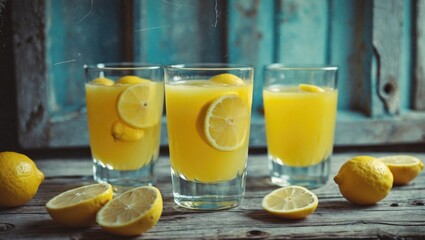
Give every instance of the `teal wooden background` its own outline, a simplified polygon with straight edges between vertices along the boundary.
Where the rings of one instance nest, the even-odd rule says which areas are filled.
[[[82,68],[84,64],[103,62],[134,61],[166,64],[204,62],[248,63],[255,66],[253,120],[259,119],[258,125],[262,124],[262,86],[264,65],[277,62],[288,64],[330,64],[339,66],[338,79],[339,99],[337,131],[346,134],[354,127],[360,127],[366,132],[377,129],[367,140],[357,140],[353,137],[336,137],[336,144],[386,143],[389,136],[393,136],[396,128],[405,129],[402,113],[418,113],[414,106],[420,106],[425,97],[413,86],[425,86],[423,79],[415,78],[414,73],[423,67],[417,64],[417,46],[422,47],[424,40],[419,33],[425,24],[417,21],[425,13],[424,0],[227,0],[46,0],[47,35],[46,39],[50,115],[59,117],[78,109],[84,109],[84,81]],[[417,131],[412,128],[406,129],[418,134],[398,134],[393,142],[425,141],[420,135],[423,127],[423,114],[409,119],[421,119]],[[260,126],[254,133],[264,135],[264,129]],[[361,124],[370,124],[366,128]],[[372,124],[381,124],[377,128]]]

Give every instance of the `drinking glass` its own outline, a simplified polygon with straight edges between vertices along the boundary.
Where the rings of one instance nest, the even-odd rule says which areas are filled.
[[[175,203],[186,208],[207,210],[224,209],[233,207],[238,205],[243,197],[245,189],[246,166],[248,154],[249,137],[253,84],[253,67],[246,65],[218,64],[183,64],[181,65],[172,65],[164,67],[165,81],[166,109],[173,192]]]
[[[337,67],[331,66],[287,66],[280,64],[272,64],[265,67],[263,94],[268,157],[270,175],[272,183],[282,186],[293,185],[299,185],[311,188],[317,188],[328,182],[333,146],[338,96],[337,85]]]
[[[94,180],[98,182],[107,182],[116,187],[124,190],[128,187],[133,187],[143,185],[151,185],[155,183],[154,165],[158,158],[159,152],[161,121],[164,97],[163,70],[160,65],[152,65],[133,63],[111,63],[107,64],[84,65],[86,83],[85,85],[90,146],[93,160],[93,168]]]

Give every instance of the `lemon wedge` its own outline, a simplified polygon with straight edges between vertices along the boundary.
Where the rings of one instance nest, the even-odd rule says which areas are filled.
[[[237,76],[229,73],[222,73],[224,74],[220,74],[213,76],[214,77],[210,78],[210,81],[232,85],[243,85],[244,83],[244,81]]]
[[[97,78],[91,81],[90,83],[96,85],[110,86],[114,85],[114,81],[110,79],[102,77],[103,78]]]
[[[305,188],[300,186],[290,186],[286,187],[283,187],[275,190],[265,196],[262,201],[262,207],[269,213],[278,217],[289,219],[301,219],[306,217],[315,211],[318,205],[318,199],[316,195],[312,192]]]
[[[299,84],[299,89],[306,92],[316,93],[325,92],[325,90],[324,89],[319,87],[315,85],[305,84]]]
[[[134,84],[143,83],[147,83],[151,82],[150,80],[138,77],[138,76],[131,75],[127,75],[122,77],[115,83],[118,84]]]
[[[141,234],[147,231],[157,223],[162,213],[163,205],[161,193],[158,189],[152,186],[145,186],[132,189],[119,195],[109,202],[98,212],[96,220],[100,227],[106,231],[117,235],[126,236],[133,236]]]
[[[112,124],[111,133],[115,141],[120,141],[131,142],[136,141],[140,139],[144,136],[144,131],[143,129],[139,129],[133,128],[127,125],[119,120],[118,120]]]
[[[94,184],[69,190],[58,195],[49,200],[46,205],[47,211],[54,221],[60,224],[71,227],[85,227],[90,226],[95,223],[96,215],[97,213],[113,196],[112,186],[105,183]]]
[[[149,84],[138,84],[132,85],[123,91],[120,95],[118,99],[117,106],[117,111],[121,119],[127,124],[132,127],[137,128],[146,128],[151,126],[155,124],[159,120],[157,116],[157,111],[155,108],[155,96],[154,98],[155,92],[150,88],[154,87]]]
[[[405,185],[414,180],[424,167],[424,165],[420,159],[416,157],[408,155],[395,155],[391,156],[387,156],[379,158],[381,160],[388,166],[392,173],[394,178],[394,184],[401,185]]]
[[[206,138],[212,147],[221,151],[232,151],[242,146],[248,134],[250,115],[248,106],[244,102],[237,94],[228,94],[220,97],[211,103],[206,112],[204,126],[204,131]]]

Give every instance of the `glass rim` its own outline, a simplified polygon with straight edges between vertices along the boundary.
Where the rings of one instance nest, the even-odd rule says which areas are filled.
[[[265,66],[265,69],[268,70],[306,70],[310,71],[325,70],[334,70],[334,71],[338,70],[338,67],[335,65],[324,65],[316,64],[318,65],[312,64],[305,64],[293,65],[289,65],[278,63],[272,63],[274,64],[269,64]]]
[[[111,62],[109,63],[104,63],[88,64],[84,64],[83,67],[84,69],[95,70],[152,70],[159,69],[163,66],[160,64],[147,63],[131,62]]]
[[[255,66],[248,64],[244,64],[222,63],[185,63],[183,64],[174,64],[166,65],[165,64],[164,69],[171,70],[192,70],[190,71],[198,70],[202,71],[203,70],[253,70]]]

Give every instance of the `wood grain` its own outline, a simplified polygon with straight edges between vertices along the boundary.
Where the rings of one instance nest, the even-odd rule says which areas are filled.
[[[261,209],[261,200],[264,195],[277,187],[271,185],[268,176],[266,155],[250,155],[248,162],[248,171],[246,195],[240,206],[229,210],[209,212],[187,210],[179,207],[173,203],[169,167],[169,159],[165,156],[161,157],[156,167],[158,178],[157,186],[161,190],[164,200],[164,211],[158,224],[148,232],[133,239],[294,239],[339,239],[343,238],[360,239],[425,239],[425,172],[419,175],[411,185],[394,187],[390,193],[385,199],[373,206],[363,207],[353,205],[342,198],[332,178],[344,162],[354,156],[359,155],[383,156],[391,153],[353,153],[334,154],[330,181],[324,187],[314,190],[319,199],[319,206],[315,213],[303,220],[293,221],[279,219],[271,216]],[[0,239],[118,239],[106,233],[96,226],[84,229],[68,229],[53,222],[48,215],[44,207],[45,203],[52,197],[65,190],[85,184],[91,183],[91,159],[38,159],[36,163],[46,176],[35,198],[24,206],[10,209],[0,209]],[[424,160],[425,153],[412,153]]]

